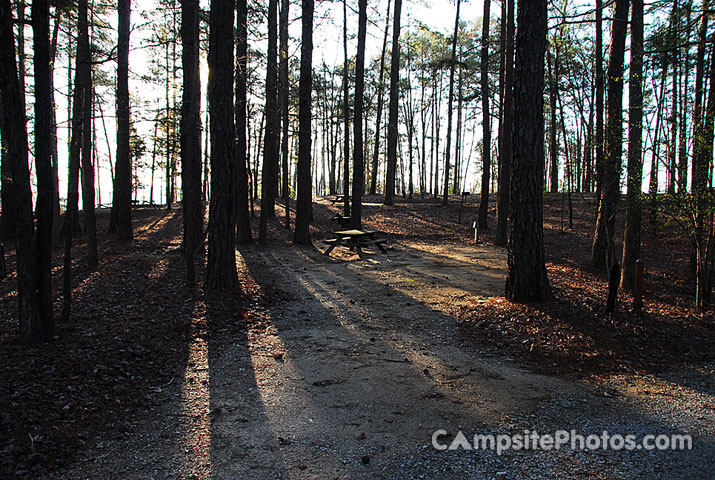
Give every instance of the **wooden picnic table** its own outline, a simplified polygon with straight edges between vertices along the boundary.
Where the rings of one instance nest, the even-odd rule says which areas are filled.
[[[337,203],[341,203],[343,202],[345,198],[344,195],[336,195],[335,197],[331,199],[331,204],[334,205]]]
[[[344,246],[350,248],[350,250],[356,251],[361,259],[363,254],[362,247],[376,245],[385,254],[387,251],[384,245],[388,240],[382,239],[375,238],[378,232],[374,231],[352,229],[333,232],[335,237],[324,242],[329,245],[328,249],[323,253],[328,256],[336,246]]]

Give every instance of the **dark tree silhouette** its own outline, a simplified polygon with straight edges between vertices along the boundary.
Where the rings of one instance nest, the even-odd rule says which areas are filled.
[[[447,135],[445,153],[444,183],[443,202],[444,206],[448,204],[449,186],[449,179],[451,151],[453,107],[454,87],[454,79],[456,64],[456,50],[459,34],[460,0],[456,1],[456,10],[454,32],[452,40],[450,63],[449,90],[448,96],[447,119]],[[489,0],[485,0],[485,7],[488,13]],[[487,41],[483,40],[483,45]],[[488,118],[486,118],[485,122],[488,122]]]
[[[484,230],[488,227],[487,221],[488,217],[489,192],[491,175],[491,136],[489,106],[489,88],[488,73],[489,53],[488,48],[489,36],[490,0],[484,0],[484,9],[482,35],[480,76],[482,104],[482,130],[483,134],[482,151],[482,170],[480,204],[478,219],[480,228]]]
[[[643,0],[632,0],[631,27],[631,57],[629,79],[629,126],[627,198],[626,224],[623,251],[621,286],[627,289],[632,289],[634,285],[636,261],[640,258],[641,234],[641,211],[642,173],[643,164],[642,153],[643,86]]]
[[[600,198],[600,194],[603,180],[603,172],[604,150],[603,140],[604,134],[603,112],[604,104],[604,76],[602,54],[603,50],[602,17],[603,10],[602,0],[595,0],[596,12],[596,25],[595,42],[596,54],[594,55],[595,65],[595,84],[596,136],[595,140],[596,164],[596,198]]]
[[[268,43],[267,54],[265,111],[266,119],[264,143],[263,170],[261,185],[261,206],[259,228],[259,243],[265,243],[267,239],[267,218],[275,215],[275,203],[279,155],[280,113],[278,106],[278,64],[277,60],[278,26],[277,0],[269,0],[268,7]]]
[[[186,266],[186,279],[189,286],[195,283],[194,265],[194,255],[203,236],[203,208],[201,196],[202,185],[201,178],[202,167],[201,144],[201,121],[200,117],[201,97],[199,66],[199,0],[183,0],[181,6],[181,23],[183,86],[180,131],[180,142],[182,167],[183,211],[183,243]]]
[[[508,248],[508,272],[506,282],[506,297],[513,301],[543,300],[551,296],[551,290],[546,270],[543,237],[543,206],[542,202],[544,159],[544,126],[543,122],[544,58],[546,47],[547,19],[547,0],[520,1],[518,5],[515,62],[514,108],[514,123],[520,127],[514,130],[512,140],[512,169],[510,190],[511,200],[511,221]]]
[[[344,132],[343,145],[343,215],[348,218],[351,214],[350,203],[350,138],[349,117],[350,113],[349,102],[349,65],[348,48],[347,19],[347,0],[343,0],[343,51],[344,55],[343,74],[343,127]]]
[[[37,219],[36,236],[37,258],[37,273],[39,296],[39,312],[44,329],[51,331],[53,323],[52,298],[52,252],[55,192],[55,181],[52,159],[53,126],[52,117],[53,106],[51,85],[49,25],[49,0],[35,0],[32,4],[32,11],[35,89],[35,157],[37,184],[37,199],[35,212]]]
[[[281,183],[282,197],[285,203],[285,228],[290,228],[290,198],[289,175],[289,106],[289,61],[288,54],[289,20],[289,10],[290,0],[282,0],[281,5],[279,23],[279,70],[280,90],[279,94],[280,100],[281,130],[281,160],[282,172]]]
[[[131,240],[133,236],[132,229],[131,195],[132,189],[130,146],[130,122],[128,78],[128,66],[131,0],[119,0],[118,5],[119,36],[117,54],[118,65],[117,70],[117,150],[112,209],[110,219],[109,231],[117,233],[120,239]]]
[[[514,0],[506,0],[507,15],[506,19],[504,65],[504,81],[502,123],[500,130],[499,166],[499,186],[497,204],[497,225],[495,235],[495,244],[499,246],[506,246],[508,237],[507,232],[510,199],[509,190],[511,171],[511,144],[513,128],[513,101],[514,67],[513,63],[514,51]]]
[[[86,91],[91,89],[91,56],[88,33],[87,0],[79,0],[77,5],[78,31],[75,76],[72,104],[71,134],[68,163],[68,194],[63,229],[66,236],[65,240],[63,264],[63,296],[62,321],[68,321],[71,313],[72,296],[71,281],[72,259],[72,237],[75,229],[74,224],[78,216],[79,180],[80,161],[85,125],[82,117],[85,112],[84,103],[87,98]]]
[[[383,104],[385,59],[387,46],[387,42],[389,34],[390,14],[391,0],[388,0],[382,51],[380,59],[380,63],[379,78],[377,87],[378,91],[375,133],[375,140],[372,159],[371,181],[369,193],[374,195],[376,192],[377,179],[378,173],[379,152]]]
[[[94,88],[92,84],[92,71],[90,67],[86,81],[85,86],[82,90],[83,97],[82,102],[82,123],[81,172],[83,215],[85,234],[87,241],[87,265],[91,270],[95,270],[99,263],[97,245],[95,204],[95,181],[94,168],[92,156],[93,152],[92,126],[93,122],[93,104]]]
[[[624,77],[624,60],[625,44],[627,29],[629,0],[616,0],[614,6],[614,17],[612,29],[611,46],[607,74],[608,78],[607,89],[607,110],[604,158],[601,170],[601,191],[596,229],[593,242],[591,256],[591,265],[602,271],[608,271],[613,264],[617,263],[613,239],[620,188],[621,157],[623,129],[622,124],[622,105]]]
[[[246,116],[247,98],[247,56],[248,52],[247,29],[247,0],[237,0],[237,16],[236,21],[237,43],[236,47],[237,65],[235,93],[236,97],[235,106],[236,148],[236,168],[237,176],[236,195],[236,240],[241,243],[250,242],[252,238],[250,225],[249,208],[248,161],[247,138],[247,120]]]
[[[400,53],[400,46],[399,42],[401,9],[402,0],[395,0],[394,11],[394,17],[391,59],[390,88],[390,94],[388,120],[387,157],[387,166],[385,188],[385,194],[384,205],[394,205],[395,182],[397,161],[398,124],[399,71]]]
[[[3,163],[8,162],[10,167],[14,201],[13,206],[16,216],[15,232],[17,283],[19,314],[19,329],[21,338],[27,342],[43,341],[50,336],[52,324],[44,321],[40,314],[40,300],[38,290],[37,263],[32,206],[32,197],[28,164],[28,146],[23,97],[24,93],[19,79],[15,53],[12,12],[9,0],[0,0],[0,94],[3,113],[3,129],[6,150],[3,155]]]
[[[297,197],[295,230],[293,239],[294,243],[307,245],[311,243],[309,228],[311,212],[312,193],[311,162],[312,129],[311,125],[312,59],[313,42],[312,38],[313,26],[314,0],[302,0],[302,34],[299,87],[299,125],[297,179]]]
[[[353,120],[353,179],[351,227],[361,229],[361,206],[364,189],[364,162],[363,139],[363,118],[365,63],[365,50],[367,15],[367,0],[359,0],[358,41],[356,63],[355,92]]]

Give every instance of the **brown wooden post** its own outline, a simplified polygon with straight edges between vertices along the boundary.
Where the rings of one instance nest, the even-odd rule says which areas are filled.
[[[642,311],[643,303],[642,294],[643,296],[643,264],[640,259],[635,262],[635,274],[633,294],[633,313],[636,315],[641,315]]]

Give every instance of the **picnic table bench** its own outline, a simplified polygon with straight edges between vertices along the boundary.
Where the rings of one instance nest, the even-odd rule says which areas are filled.
[[[367,231],[351,229],[333,232],[335,238],[325,240],[325,243],[329,245],[328,249],[323,253],[328,256],[336,246],[345,246],[356,252],[362,259],[362,247],[374,245],[378,247],[383,253],[388,253],[384,245],[388,240],[376,238],[378,232],[374,231]]]

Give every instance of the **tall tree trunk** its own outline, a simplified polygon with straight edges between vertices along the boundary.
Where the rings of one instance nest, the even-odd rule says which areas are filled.
[[[166,73],[165,86],[165,108],[166,114],[165,123],[166,136],[165,151],[166,155],[165,166],[165,175],[166,179],[165,192],[167,210],[171,210],[171,206],[174,202],[172,180],[172,167],[173,155],[172,148],[173,142],[171,125],[173,121],[172,119],[173,115],[171,111],[170,94],[170,72],[169,43],[167,40],[165,47],[165,61]]]
[[[10,165],[11,180],[13,184],[13,210],[16,215],[15,232],[17,284],[19,315],[19,332],[22,340],[31,343],[47,340],[51,334],[52,325],[51,318],[43,318],[42,311],[46,301],[40,298],[37,265],[37,256],[32,207],[32,196],[28,163],[28,148],[24,102],[24,93],[18,74],[18,66],[15,60],[15,50],[12,13],[10,0],[0,0],[0,105],[3,110],[3,133],[4,143],[3,162]]]
[[[686,192],[688,183],[688,157],[687,134],[687,118],[689,98],[690,65],[689,56],[689,45],[685,45],[685,55],[682,56],[685,65],[680,98],[681,104],[680,116],[679,121],[680,125],[678,145],[679,157],[678,161],[679,165],[678,169],[679,177],[680,191]],[[685,36],[684,40],[686,44],[690,42],[691,22],[691,10],[692,6],[689,2],[685,7],[687,10]]]
[[[656,119],[653,146],[653,153],[651,159],[651,163],[649,183],[649,195],[651,203],[651,208],[650,221],[654,224],[657,217],[657,200],[659,176],[660,148],[660,136],[661,128],[662,110],[668,64],[664,61],[662,65],[662,70],[660,90],[660,94],[656,94],[657,104],[655,117]]]
[[[347,27],[347,0],[343,0],[343,47],[344,53],[343,76],[343,113],[344,135],[343,162],[343,215],[347,217],[351,216],[350,205],[349,189],[350,181],[349,159],[350,141],[349,114],[350,110],[349,105],[349,62],[347,44],[348,44]]]
[[[640,198],[642,190],[642,128],[643,104],[643,0],[632,0],[631,29],[631,56],[629,80],[629,126],[628,167],[627,207],[625,233],[623,248],[623,264],[621,282],[622,287],[629,290],[633,288],[635,281],[635,263],[640,257],[641,229],[641,203]]]
[[[603,107],[604,109],[604,76],[602,55],[603,55],[602,25],[603,7],[602,0],[596,0],[596,37],[595,41],[596,53],[594,56],[595,64],[596,102],[595,108],[596,114],[596,136],[595,141],[596,163],[596,200],[600,199],[603,180],[604,146],[603,142],[604,138]]]
[[[679,87],[680,65],[678,52],[678,48],[673,48],[670,53],[673,67],[672,77],[671,108],[671,114],[669,118],[671,139],[668,143],[668,183],[667,190],[669,194],[674,194],[676,190],[676,184],[679,178],[677,166],[677,139],[679,123],[678,115]],[[675,23],[678,22],[678,1],[673,1],[669,30],[669,34],[673,39],[680,27]]]
[[[208,67],[210,72],[208,87],[211,131],[211,200],[209,210],[207,269],[205,287],[214,290],[234,290],[238,285],[235,251],[235,204],[234,200],[235,164],[235,136],[233,102],[234,60],[234,4],[232,0],[211,0]],[[272,137],[268,137],[269,143],[275,144]]]
[[[154,204],[154,196],[153,198],[156,163],[157,148],[158,140],[157,135],[159,119],[158,120],[158,113],[154,120],[154,128],[152,146],[152,155],[151,164],[150,179],[149,200],[149,204],[152,205]]]
[[[547,61],[549,76],[550,123],[549,138],[550,144],[549,148],[550,160],[550,184],[549,191],[552,193],[558,193],[558,184],[559,164],[558,159],[559,153],[557,139],[556,100],[558,85],[558,46],[554,44],[555,53],[553,62],[551,54],[547,53]]]
[[[248,67],[247,62],[248,48],[247,21],[248,9],[246,0],[236,0],[237,16],[236,21],[237,43],[236,49],[237,65],[235,93],[236,97],[235,104],[236,150],[236,171],[237,175],[236,196],[236,240],[241,243],[252,241],[249,211],[249,174],[248,170],[249,158],[248,152],[247,97],[247,81]]]
[[[275,215],[275,203],[279,154],[280,112],[278,104],[278,65],[277,61],[278,25],[278,0],[269,0],[268,9],[268,44],[266,78],[266,92],[265,109],[266,119],[263,162],[263,172],[261,186],[261,211],[259,227],[259,242],[264,244],[267,240],[267,218]]]
[[[79,173],[83,136],[84,123],[82,117],[84,110],[85,91],[91,88],[91,55],[89,43],[87,19],[87,0],[79,0],[78,5],[78,34],[74,88],[72,102],[72,115],[70,145],[68,164],[68,187],[67,204],[63,229],[66,234],[63,267],[63,297],[62,320],[66,322],[70,318],[72,301],[71,284],[71,262],[72,238],[74,231],[74,222],[78,215],[79,181]]]
[[[191,286],[195,283],[194,256],[203,236],[203,208],[201,194],[202,153],[201,148],[201,91],[199,65],[199,0],[182,0],[181,5],[181,27],[183,82],[180,128],[181,166],[183,198],[182,206],[183,212],[183,242],[186,271],[186,283]]]
[[[117,149],[112,210],[110,218],[109,232],[118,233],[119,239],[128,240],[133,239],[132,224],[131,200],[132,184],[130,148],[130,114],[128,80],[128,67],[131,0],[119,0],[118,7],[118,14],[119,24],[118,28],[119,36],[117,55],[118,60],[117,75]]]
[[[442,86],[442,77],[441,70],[437,70],[437,74],[434,80],[436,101],[434,114],[435,118],[435,133],[433,136],[435,143],[434,178],[434,199],[438,198],[439,194],[439,149],[441,126],[441,108]]]
[[[463,99],[463,74],[461,66],[458,73],[457,88],[457,114],[455,146],[455,165],[453,181],[453,193],[459,194],[461,185],[460,181],[461,171],[461,159],[463,146],[462,141],[463,136],[462,125]],[[411,88],[408,93],[409,95],[411,92]]]
[[[14,239],[15,235],[16,216],[14,209],[14,200],[15,196],[12,189],[13,185],[12,180],[12,163],[9,153],[10,147],[6,132],[4,113],[4,109],[0,103],[0,134],[2,137],[0,147],[0,195],[2,207],[0,214],[0,241],[10,239]],[[14,55],[14,41],[13,43],[13,57]]]
[[[364,189],[364,160],[362,123],[363,119],[365,50],[367,17],[367,0],[359,0],[358,41],[356,63],[355,92],[353,120],[353,179],[351,225],[355,229],[361,229],[361,206]]]
[[[445,156],[444,181],[443,204],[448,205],[450,163],[452,131],[452,110],[454,91],[454,78],[456,63],[456,49],[459,33],[459,21],[461,0],[456,0],[456,7],[455,24],[451,50],[448,102],[447,115],[447,132]],[[484,22],[489,23],[488,16],[490,0],[485,0],[485,12],[486,14]],[[483,37],[482,42],[482,49],[484,49],[487,41]],[[482,89],[485,85],[482,81]],[[488,119],[484,121],[488,122]]]
[[[375,136],[372,159],[372,163],[371,180],[369,194],[374,195],[376,191],[379,161],[380,133],[383,105],[385,60],[390,20],[391,0],[388,0],[387,9],[380,62],[379,78],[377,88],[378,92],[377,101]]]
[[[83,124],[81,163],[82,197],[85,234],[87,241],[87,265],[90,270],[96,270],[98,263],[95,205],[95,178],[92,154],[93,150],[93,103],[94,89],[92,83],[91,67],[88,72],[89,78],[84,80],[86,87],[84,91],[82,120]]]
[[[489,193],[491,174],[491,138],[489,106],[489,83],[488,79],[489,69],[488,67],[489,57],[488,45],[489,35],[490,11],[489,10],[490,0],[484,0],[484,10],[482,30],[481,59],[481,77],[482,115],[482,131],[483,135],[482,150],[482,176],[479,214],[478,219],[480,228],[485,231],[488,227],[488,215]]]
[[[701,25],[696,68],[696,90],[694,128],[694,147],[692,185],[693,201],[693,233],[692,242],[694,250],[696,273],[696,284],[695,305],[697,310],[701,310],[705,304],[707,263],[705,228],[705,217],[710,199],[707,192],[709,178],[713,155],[713,127],[715,123],[715,90],[712,86],[715,85],[715,55],[711,55],[710,76],[710,91],[704,116],[698,108],[705,102],[704,73],[704,58],[701,65],[701,49],[704,50],[707,36],[707,20],[703,20]],[[703,12],[707,11],[709,1],[705,0],[703,4]]]
[[[543,206],[542,202],[544,159],[543,95],[544,87],[544,54],[546,50],[547,18],[547,0],[534,0],[528,2],[520,1],[518,5],[515,63],[514,106],[514,123],[520,127],[514,130],[512,140],[511,209],[511,221],[508,248],[508,270],[506,282],[506,297],[513,301],[525,301],[542,300],[552,296],[546,269],[543,236]]]
[[[35,116],[35,157],[37,184],[37,197],[36,208],[37,226],[36,230],[37,282],[39,297],[39,313],[43,331],[51,332],[53,327],[52,292],[52,254],[54,210],[56,190],[52,158],[52,143],[56,138],[53,129],[53,98],[51,76],[51,56],[49,36],[49,0],[35,0],[32,4],[35,98],[34,108]]]
[[[512,154],[513,110],[514,65],[513,61],[514,53],[514,0],[505,0],[507,4],[506,30],[505,71],[503,99],[503,110],[502,125],[500,129],[500,139],[501,143],[499,151],[500,156],[499,161],[500,165],[499,172],[499,195],[497,201],[497,226],[495,236],[495,244],[499,246],[505,246],[507,242],[507,232],[510,197],[511,158]]]
[[[602,171],[602,185],[596,229],[594,236],[590,261],[592,266],[603,271],[610,271],[611,266],[617,263],[614,241],[614,232],[617,209],[620,193],[621,156],[623,131],[622,124],[622,107],[624,75],[624,56],[627,27],[629,0],[615,0],[611,45],[608,68],[608,93],[605,155]]]
[[[705,84],[704,80],[705,72],[705,58],[706,42],[709,15],[703,14],[701,17],[698,46],[696,56],[696,66],[695,93],[693,113],[693,135],[694,139],[692,171],[691,175],[692,181],[691,189],[694,194],[696,190],[696,176],[703,174],[697,170],[702,167],[696,163],[700,159],[699,154],[702,149],[703,110],[703,106],[705,95]],[[703,0],[702,9],[704,13],[709,9],[709,0]],[[698,178],[699,182],[703,178]]]
[[[312,130],[311,124],[312,60],[313,40],[312,42],[314,0],[302,0],[302,31],[299,90],[299,131],[298,135],[299,143],[298,149],[297,184],[296,221],[293,242],[300,244],[311,244],[309,225],[312,207],[311,152]]]
[[[391,56],[390,91],[388,122],[387,153],[387,162],[384,205],[394,205],[395,184],[397,161],[398,125],[399,70],[400,56],[400,47],[399,43],[402,0],[395,0],[393,20],[393,32]]]
[[[280,104],[282,124],[281,143],[282,183],[282,197],[285,203],[285,227],[290,228],[290,200],[288,150],[289,142],[289,77],[288,54],[288,28],[289,8],[290,0],[282,0],[280,14],[280,27],[279,31],[280,41],[279,53],[280,57]]]
[[[56,107],[54,93],[54,74],[49,74],[51,110],[50,115],[51,155],[54,196],[52,200],[53,212],[53,220],[52,224],[53,234],[53,242],[59,240],[60,226],[60,208],[59,185],[59,168]],[[55,62],[57,55],[57,46],[58,42],[59,28],[61,21],[61,12],[57,10],[55,12],[56,17],[52,31],[52,35],[50,43],[50,53],[49,66],[50,72],[54,71]]]

